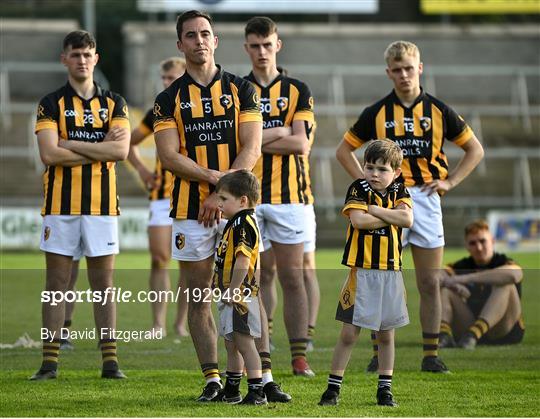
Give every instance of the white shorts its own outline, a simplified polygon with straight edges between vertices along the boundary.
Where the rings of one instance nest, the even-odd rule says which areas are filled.
[[[251,297],[249,302],[246,302],[244,307],[248,312],[241,313],[237,305],[228,305],[218,301],[217,305],[219,314],[219,335],[224,337],[227,340],[232,340],[232,333],[236,332],[249,335],[255,338],[261,338],[261,324],[259,300],[258,297]]]
[[[271,246],[269,241],[273,241],[282,244],[296,244],[305,242],[304,211],[304,204],[261,204],[256,207],[256,215],[264,250],[268,250]]]
[[[171,226],[173,219],[169,217],[170,209],[170,201],[167,197],[166,199],[155,200],[150,202],[150,209],[148,225],[149,227],[158,226]]]
[[[403,246],[410,244],[420,247],[429,249],[443,247],[445,243],[440,196],[436,192],[429,196],[426,192],[422,192],[419,187],[414,186],[407,188],[411,196],[413,204],[413,212],[414,220],[411,229],[403,229],[403,233],[402,240]]]
[[[42,251],[68,256],[73,256],[79,259],[83,256],[96,257],[117,254],[119,253],[118,224],[118,220],[117,216],[103,216],[83,215],[79,216],[63,215],[45,215],[43,219],[40,248]]]
[[[304,214],[305,230],[304,253],[314,252],[316,248],[316,220],[314,208],[313,204],[304,205]]]
[[[405,289],[401,272],[395,271],[376,270],[355,268],[351,270],[341,292],[335,319],[355,326],[376,331],[393,329],[407,325],[409,321],[405,298]]]
[[[227,221],[222,219],[220,223],[211,227],[205,227],[196,220],[173,220],[172,229],[172,258],[181,261],[200,261],[206,259],[214,254],[219,243],[220,238]]]

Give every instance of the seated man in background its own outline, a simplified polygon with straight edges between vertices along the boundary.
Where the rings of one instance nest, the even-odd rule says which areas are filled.
[[[458,347],[473,350],[479,342],[483,344],[514,344],[522,341],[524,333],[524,326],[520,299],[523,274],[521,267],[505,255],[494,252],[494,238],[489,230],[488,224],[483,220],[477,220],[465,226],[465,243],[470,256],[462,259],[448,266],[447,275],[441,281],[442,315],[439,347]]]

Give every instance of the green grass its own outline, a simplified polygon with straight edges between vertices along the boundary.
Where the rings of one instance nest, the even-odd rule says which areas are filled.
[[[396,356],[394,392],[400,406],[396,409],[379,408],[374,403],[376,376],[363,373],[371,355],[369,334],[363,331],[346,373],[339,407],[320,407],[316,405],[326,386],[326,378],[333,349],[340,326],[334,319],[337,295],[347,273],[340,265],[340,250],[319,250],[317,254],[322,300],[316,335],[316,350],[310,354],[310,363],[318,375],[310,380],[291,376],[289,369],[289,352],[281,316],[276,317],[274,340],[277,348],[272,354],[274,377],[295,398],[290,404],[255,408],[217,404],[202,404],[194,402],[204,384],[190,338],[175,343],[172,333],[162,341],[150,341],[119,343],[119,355],[122,369],[129,376],[129,380],[112,382],[99,379],[100,356],[95,341],[83,340],[75,341],[76,349],[60,354],[60,378],[51,382],[30,382],[26,379],[40,366],[40,349],[0,349],[1,373],[0,416],[204,416],[208,417],[257,416],[271,417],[440,416],[538,416],[537,400],[540,377],[540,320],[537,307],[540,300],[539,272],[540,262],[537,255],[527,254],[511,255],[526,269],[523,290],[524,315],[527,329],[524,341],[520,345],[496,347],[480,347],[475,351],[443,350],[441,354],[453,373],[448,375],[425,374],[419,371],[421,355],[418,298],[412,270],[404,270],[411,324],[396,332]],[[40,295],[44,280],[44,259],[41,253],[5,253],[1,255],[0,303],[0,343],[12,343],[25,332],[39,341],[40,315]],[[116,286],[134,291],[147,289],[149,257],[144,253],[123,253],[117,258]],[[118,305],[118,329],[140,330],[150,326],[150,308],[148,304],[125,303]],[[87,303],[77,304],[74,319],[74,329],[93,328],[92,307]],[[449,249],[444,257],[447,262],[465,255],[462,251]],[[83,270],[77,289],[88,289],[88,284]],[[225,366],[225,353],[220,342],[220,365]],[[405,267],[412,267],[410,255],[405,253]],[[169,325],[173,322],[174,308],[169,307]],[[176,269],[173,263],[172,278],[176,277]]]

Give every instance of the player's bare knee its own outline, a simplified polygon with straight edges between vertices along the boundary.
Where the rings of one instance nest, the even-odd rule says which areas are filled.
[[[209,302],[205,302],[201,299],[199,300],[195,298],[191,298],[188,303],[188,316],[192,317],[193,316],[201,316],[210,315],[211,311],[211,306]]]
[[[270,283],[274,280],[276,272],[275,268],[272,267],[270,268],[261,269],[261,275],[260,277],[261,283]]]
[[[439,278],[436,276],[427,275],[422,277],[422,279],[417,282],[419,291],[421,296],[430,297],[436,296],[440,291]]]
[[[46,278],[46,284],[45,288],[49,291],[67,291],[70,281],[70,276],[64,276],[60,275],[56,276],[52,275]]]
[[[163,254],[158,253],[152,255],[151,264],[151,268],[154,269],[167,269],[169,265],[169,260],[168,256]]]
[[[355,344],[359,336],[360,330],[360,328],[352,326],[353,325],[344,325],[344,327],[343,327],[340,335],[340,339],[343,345],[347,346],[351,346]]]
[[[392,331],[380,331],[376,333],[377,335],[377,340],[379,345],[384,346],[391,345],[393,340],[392,338],[393,336],[391,332]]]
[[[281,281],[281,285],[284,293],[294,294],[299,293],[303,291],[303,277],[301,278],[285,278]]]

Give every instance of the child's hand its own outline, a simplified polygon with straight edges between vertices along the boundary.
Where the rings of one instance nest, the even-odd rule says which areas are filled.
[[[227,289],[223,294],[222,292],[221,300],[224,304],[229,305],[240,302],[239,299],[238,301],[239,296],[243,295],[241,289],[237,287],[233,288],[231,288]]]
[[[227,292],[222,293],[221,298],[221,302],[227,305],[232,305],[232,300],[231,295],[228,291],[230,290],[225,291]]]

